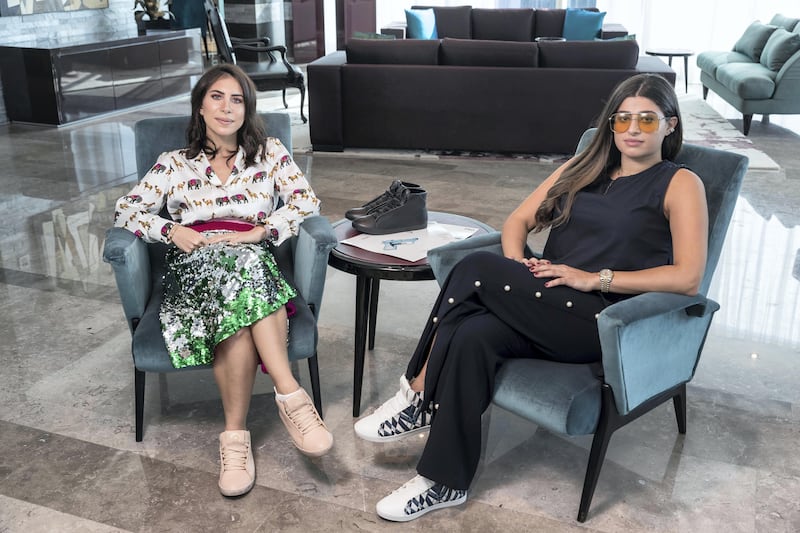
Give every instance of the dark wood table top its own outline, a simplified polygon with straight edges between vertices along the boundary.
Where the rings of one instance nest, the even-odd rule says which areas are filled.
[[[405,280],[418,281],[435,279],[426,258],[415,262],[408,261],[388,255],[371,252],[360,248],[342,243],[341,241],[359,234],[352,226],[349,220],[343,219],[333,224],[335,235],[340,242],[331,252],[329,259],[329,265],[339,270],[353,274],[392,280]],[[473,235],[485,234],[495,230],[489,226],[470,217],[447,213],[431,211],[427,214],[429,221],[447,224],[479,228]]]

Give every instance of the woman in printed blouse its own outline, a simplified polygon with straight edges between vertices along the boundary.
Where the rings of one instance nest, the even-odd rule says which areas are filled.
[[[319,201],[304,176],[280,141],[266,136],[256,108],[255,85],[236,65],[224,64],[209,69],[200,79],[191,93],[192,116],[187,130],[188,148],[163,153],[138,185],[116,203],[115,223],[147,241],[172,244],[167,253],[168,272],[160,317],[164,339],[175,368],[212,363],[224,410],[225,428],[219,437],[221,464],[219,487],[225,497],[247,493],[255,483],[255,469],[246,419],[258,364],[263,365],[273,380],[278,411],[296,447],[309,456],[325,455],[334,441],[309,397],[291,374],[287,350],[288,326],[287,302],[297,294],[282,276],[266,243],[276,246],[297,233],[303,218],[319,213]],[[159,214],[164,206],[172,219],[162,218]]]

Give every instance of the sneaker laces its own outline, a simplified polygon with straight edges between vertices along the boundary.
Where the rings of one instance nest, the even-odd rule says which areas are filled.
[[[416,491],[419,489],[418,494],[422,495],[421,494],[428,490],[436,484],[434,481],[428,479],[423,476],[418,474],[413,478],[405,483],[399,488],[394,490],[393,493],[398,493],[407,489],[412,488]]]
[[[246,470],[247,457],[248,453],[248,445],[241,443],[232,443],[224,445],[221,451],[222,459],[222,466],[225,471],[242,470]]]
[[[286,406],[286,413],[294,426],[304,435],[318,427],[323,426],[323,423],[319,417],[318,414],[311,404],[306,399],[302,404],[291,410],[288,409],[288,403]]]

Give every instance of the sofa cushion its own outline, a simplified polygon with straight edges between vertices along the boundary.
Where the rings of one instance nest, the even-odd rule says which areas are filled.
[[[538,66],[538,44],[534,42],[490,41],[467,39],[443,39],[440,48],[440,64],[445,65],[475,66],[514,67],[529,67],[534,68]]]
[[[770,99],[774,94],[776,73],[757,63],[732,63],[726,65],[722,65],[717,69],[716,80],[741,98],[754,100],[763,99]]]
[[[399,64],[432,65],[438,64],[439,40],[365,40],[353,39],[348,42],[346,46],[347,63],[374,64]]]
[[[758,62],[764,47],[767,41],[776,28],[776,26],[766,25],[756,20],[748,27],[739,39],[734,46],[733,50],[745,54],[754,62]]]
[[[445,7],[433,6],[415,5],[410,9],[423,9],[432,8],[435,14],[437,34],[439,38],[449,38],[468,39],[472,37],[471,6],[449,6]]]
[[[768,40],[761,55],[760,63],[771,70],[778,71],[788,59],[800,49],[800,34],[790,32],[782,28],[778,28],[772,34]]]
[[[593,40],[601,35],[602,28],[605,12],[593,12],[575,8],[566,9],[563,31],[563,37],[568,40]]]
[[[638,42],[631,40],[623,40],[619,41],[564,41],[560,42],[546,41],[539,42],[539,67],[546,68],[579,68],[602,69],[632,69],[636,67],[639,53]]]
[[[777,27],[781,27],[787,30],[787,31],[791,31],[797,27],[798,22],[800,22],[800,19],[787,17],[781,14],[774,15],[769,24]]]
[[[706,51],[699,54],[696,62],[701,71],[705,72],[715,78],[718,66],[730,63],[752,63],[751,59],[743,53],[730,51]]]
[[[472,39],[484,40],[529,41],[533,40],[533,33],[534,9],[488,9],[472,8]]]
[[[435,15],[433,9],[406,9],[407,35],[409,39],[438,39]]]

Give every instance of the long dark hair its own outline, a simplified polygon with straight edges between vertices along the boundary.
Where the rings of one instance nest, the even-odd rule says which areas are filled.
[[[662,159],[671,160],[679,153],[683,142],[682,125],[677,97],[673,88],[666,79],[657,74],[639,74],[620,83],[610,97],[596,123],[597,130],[589,146],[574,158],[570,165],[566,167],[556,183],[550,188],[546,197],[537,210],[533,232],[539,232],[548,227],[561,225],[567,221],[577,192],[607,175],[621,164],[621,154],[614,141],[613,133],[608,126],[608,118],[618,110],[623,101],[629,97],[641,96],[652,100],[663,112],[666,117],[677,117],[678,121],[673,133],[664,138],[661,148]]]
[[[186,131],[187,139],[187,147],[185,151],[187,158],[195,158],[202,150],[210,159],[217,155],[219,148],[206,136],[206,123],[200,111],[204,98],[210,87],[220,78],[226,75],[230,76],[238,82],[242,89],[245,108],[243,126],[237,131],[237,143],[244,149],[246,166],[252,166],[266,145],[266,135],[263,122],[256,110],[256,89],[252,81],[242,69],[234,64],[223,63],[213,67],[206,71],[193,88],[191,95],[191,119]]]

